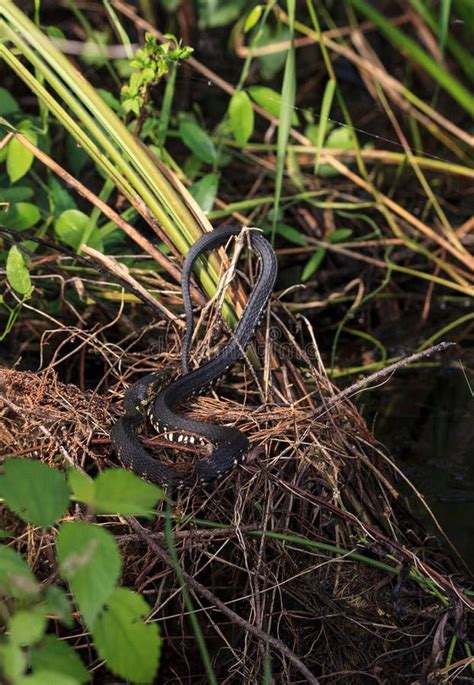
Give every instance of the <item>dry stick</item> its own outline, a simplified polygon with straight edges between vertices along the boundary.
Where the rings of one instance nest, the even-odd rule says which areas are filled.
[[[306,679],[311,685],[319,685],[319,681],[296,655],[280,640],[269,635],[259,628],[254,626],[228,607],[203,585],[181,568],[181,573],[188,586],[212,604],[231,620],[231,621],[250,633],[255,637],[265,642],[285,656]],[[138,522],[134,517],[126,517],[125,520],[129,525],[148,545],[162,561],[164,564],[173,569],[174,564],[171,558],[156,542]]]
[[[362,389],[365,389],[368,384],[377,382],[394,373],[399,369],[411,363],[436,353],[443,351],[449,347],[457,345],[455,342],[442,342],[419,352],[415,353],[396,362],[370,375],[351,385],[331,398],[325,403],[324,410],[316,413],[314,418],[318,418],[325,413],[328,409],[347,397],[355,394]]]

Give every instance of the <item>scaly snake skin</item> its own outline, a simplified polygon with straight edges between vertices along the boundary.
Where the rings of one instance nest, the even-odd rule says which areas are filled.
[[[258,277],[247,304],[230,340],[218,355],[194,370],[188,368],[189,350],[194,328],[192,305],[190,295],[190,278],[194,262],[203,252],[217,248],[242,232],[240,227],[231,226],[217,229],[202,236],[191,248],[185,258],[182,275],[183,298],[187,325],[182,356],[183,375],[162,389],[165,379],[164,374],[156,373],[149,374],[131,386],[125,394],[124,403],[125,413],[112,428],[111,437],[113,447],[123,465],[149,481],[172,487],[188,487],[220,478],[231,469],[244,461],[249,445],[246,435],[234,428],[194,421],[176,413],[176,408],[187,399],[209,386],[233,366],[242,357],[263,315],[277,276],[277,261],[275,253],[269,242],[256,230],[249,230],[251,246],[257,255],[260,267]],[[193,444],[204,439],[215,445],[210,458],[199,460],[192,474],[184,478],[171,466],[167,466],[151,456],[143,447],[136,432],[144,421],[146,411],[154,428],[159,432],[163,432],[169,440]]]

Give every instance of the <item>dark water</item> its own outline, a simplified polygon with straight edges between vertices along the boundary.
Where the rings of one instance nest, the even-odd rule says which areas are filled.
[[[398,466],[423,495],[445,532],[473,571],[474,566],[474,401],[467,382],[457,362],[445,368],[415,369],[403,370],[387,384],[369,393],[363,393],[357,401],[359,408],[377,437],[387,448]],[[415,496],[398,483],[399,487],[409,496],[413,511],[423,519],[429,530],[434,530],[434,525],[427,517],[422,506],[416,504]],[[469,368],[466,357],[463,365]]]

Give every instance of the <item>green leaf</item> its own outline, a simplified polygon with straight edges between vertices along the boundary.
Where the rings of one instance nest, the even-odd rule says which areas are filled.
[[[5,539],[7,538],[14,537],[14,533],[12,533],[2,528],[0,528],[0,539]]]
[[[330,148],[353,149],[353,144],[351,128],[347,126],[337,128],[333,129],[327,138],[325,145]]]
[[[62,525],[59,532],[57,542],[57,554],[60,565],[61,575],[67,580],[87,626],[91,630],[104,604],[110,597],[120,576],[122,565],[118,546],[113,537],[108,531],[94,524],[79,522],[70,522]]]
[[[45,527],[53,525],[65,512],[69,504],[69,496],[70,492],[63,474],[56,469],[39,462],[15,458],[3,463],[3,473],[0,477],[0,492],[9,508],[26,522]]]
[[[89,505],[94,502],[95,487],[93,479],[86,474],[74,468],[68,471],[68,481],[73,494],[74,499]]]
[[[28,295],[32,289],[31,279],[22,254],[15,244],[13,245],[8,252],[6,267],[6,274],[8,282],[13,289],[21,295]]]
[[[273,116],[278,118],[280,117],[281,103],[282,99],[280,93],[277,92],[266,86],[252,86],[247,89],[251,97],[257,104],[268,112]],[[292,111],[291,120],[291,124],[294,126],[299,125],[299,121],[296,112]]]
[[[29,150],[15,137],[10,142],[8,146],[8,152],[6,162],[6,167],[11,183],[14,183],[25,175],[29,171],[34,159],[33,153]],[[25,137],[31,142],[36,145],[37,141],[37,137],[36,133],[30,129],[25,129],[21,131]],[[21,125],[17,128],[21,130]]]
[[[179,134],[182,141],[200,160],[213,165],[217,159],[216,149],[212,140],[207,133],[196,122],[184,120],[180,122],[179,130]]]
[[[53,672],[45,669],[22,677],[15,681],[15,685],[80,685],[79,681],[67,675]]]
[[[13,203],[23,202],[32,198],[34,194],[33,188],[26,186],[14,186],[12,187],[0,187],[0,196],[1,200],[6,202]],[[4,218],[3,217],[4,215],[0,213],[0,217]]]
[[[336,243],[341,242],[345,240],[351,236],[353,232],[352,229],[344,228],[339,229],[335,229],[332,233],[329,234],[328,238],[328,242],[332,243]]]
[[[303,270],[301,277],[301,281],[305,282],[311,278],[319,267],[323,259],[326,254],[326,248],[318,248],[306,264]]]
[[[72,606],[66,593],[62,588],[56,585],[51,585],[46,588],[43,599],[46,612],[50,615],[59,620],[68,627],[72,627],[74,624],[74,620],[72,616]]]
[[[157,622],[145,624],[141,619],[149,612],[149,607],[141,595],[124,588],[118,588],[113,594],[107,603],[107,608],[97,621],[93,634],[95,646],[100,658],[107,662],[107,666],[115,675],[135,683],[149,683],[153,681],[158,668],[161,645]]]
[[[320,123],[317,130],[316,149],[316,157],[314,171],[315,175],[317,175],[319,170],[319,163],[321,150],[326,135],[328,122],[331,109],[336,86],[336,79],[329,79],[326,85],[323,96],[320,113]]]
[[[217,192],[218,188],[218,177],[214,174],[208,174],[203,176],[200,180],[192,184],[189,188],[189,190],[204,212],[207,213],[212,210]]]
[[[284,223],[276,223],[276,232],[290,242],[294,244],[302,246],[306,246],[308,243],[306,236],[293,227]]]
[[[44,611],[37,607],[29,610],[22,610],[16,611],[10,619],[9,624],[9,636],[12,643],[19,646],[29,646],[34,644],[40,640],[43,636],[46,628],[47,620]]]
[[[64,640],[60,640],[54,635],[47,635],[40,646],[35,648],[31,653],[31,664],[34,672],[42,669],[51,671],[58,674],[69,676],[82,685],[82,684],[90,681],[91,677],[84,665],[78,654],[71,645]]]
[[[0,211],[0,225],[17,230],[23,230],[33,227],[39,220],[41,215],[38,207],[32,203],[24,202],[17,202],[4,211]]]
[[[0,645],[0,653],[1,675],[8,679],[9,682],[17,682],[17,680],[25,671],[27,666],[26,657],[26,653],[18,645],[8,642]]]
[[[20,111],[19,105],[15,99],[8,90],[0,86],[0,115],[5,116]]]
[[[247,17],[245,22],[243,31],[246,33],[252,29],[256,24],[260,18],[263,10],[263,5],[256,5],[249,13]]]
[[[0,594],[10,596],[15,598],[34,597],[38,595],[39,591],[39,587],[35,578],[31,570],[26,562],[21,555],[11,548],[1,544],[0,547]]]
[[[93,505],[96,511],[100,513],[129,515],[153,517],[156,504],[162,497],[162,492],[159,487],[143,480],[133,473],[123,469],[108,469],[101,472],[95,479],[95,493]]]
[[[75,201],[71,194],[67,191],[63,184],[55,177],[51,177],[49,181],[50,198],[51,198],[54,210],[54,214],[56,217],[60,216],[63,211],[70,209],[78,209]]]
[[[290,39],[290,31],[288,27],[280,22],[272,26],[267,23],[258,29],[258,35],[252,44],[256,47],[261,47],[268,46],[287,41]],[[259,56],[257,59],[260,69],[263,81],[271,81],[281,70],[284,66],[287,52],[287,47],[279,50],[275,50],[269,54]]]
[[[245,146],[252,134],[254,126],[254,113],[250,99],[246,92],[240,90],[235,92],[231,99],[229,106],[229,114],[231,129],[235,139],[240,146]]]
[[[103,252],[103,243],[98,229],[94,227],[88,238],[87,237],[90,228],[90,217],[81,211],[76,209],[68,209],[61,213],[53,226],[58,237],[62,242],[78,251],[78,247],[86,236],[86,244],[102,252]]]

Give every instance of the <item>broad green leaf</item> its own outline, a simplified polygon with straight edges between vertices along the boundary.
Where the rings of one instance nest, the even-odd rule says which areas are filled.
[[[79,175],[89,159],[88,155],[82,147],[77,143],[73,137],[68,135],[66,139],[66,152],[69,165],[69,169],[75,176]]]
[[[93,524],[81,522],[70,522],[62,525],[58,534],[56,551],[60,566],[60,574],[67,580],[87,626],[91,631],[102,608],[112,593],[120,576],[122,564],[117,544],[111,534],[105,529]]]
[[[61,674],[45,669],[36,672],[22,677],[15,681],[15,685],[80,685],[79,681],[65,674]]]
[[[11,183],[14,183],[25,175],[29,171],[34,159],[33,153],[29,150],[15,137],[8,143],[8,152],[6,162],[6,167]],[[18,128],[29,141],[36,145],[37,141],[37,137],[36,132],[28,128],[22,128],[20,124]]]
[[[272,115],[278,118],[280,117],[281,105],[282,99],[280,93],[277,92],[266,86],[250,86],[248,91],[252,99],[261,107]],[[299,124],[299,121],[296,112],[292,111],[291,118],[291,125],[295,126]]]
[[[244,26],[244,33],[246,33],[252,29],[256,24],[260,18],[263,10],[263,6],[259,4],[254,7],[249,13],[246,19]]]
[[[96,511],[100,513],[130,515],[150,517],[154,515],[154,509],[157,503],[162,497],[162,492],[159,487],[143,480],[133,473],[123,469],[107,469],[98,475],[94,480],[95,492],[93,505]]]
[[[0,595],[7,595],[15,598],[34,597],[38,595],[39,591],[39,587],[35,578],[31,570],[26,562],[20,554],[10,547],[0,544]]]
[[[7,210],[0,211],[0,225],[17,230],[23,230],[33,227],[39,220],[41,215],[38,207],[32,203],[24,202],[16,202],[11,204]]]
[[[99,656],[107,662],[107,666],[113,673],[121,678],[129,680],[134,683],[149,683],[153,681],[158,668],[161,644],[157,622],[144,624],[142,618],[149,612],[150,608],[141,595],[124,588],[118,588],[113,594],[107,603],[107,608],[97,621],[93,634],[95,646]]]
[[[180,121],[179,134],[182,141],[199,159],[209,164],[214,164],[217,159],[217,153],[213,142],[209,135],[195,121]]]
[[[8,90],[0,86],[0,115],[3,116],[18,112],[20,109],[18,103]]]
[[[229,114],[231,129],[235,139],[240,146],[245,146],[252,134],[254,126],[254,111],[249,97],[246,92],[240,90],[235,92],[231,99],[229,107]]]
[[[204,212],[207,213],[212,210],[217,192],[218,188],[218,177],[214,174],[207,174],[198,181],[192,184],[189,188],[189,190]]]
[[[197,4],[199,19],[199,28],[213,28],[226,25],[237,19],[243,11],[246,0],[220,0],[217,2],[214,0],[197,0]]]
[[[87,235],[90,228],[90,217],[81,211],[76,209],[67,209],[56,220],[54,226],[55,231],[58,237],[62,242],[76,250]],[[103,243],[98,229],[94,227],[87,240],[86,244],[102,252],[103,252]]]
[[[309,259],[304,268],[301,277],[301,281],[304,282],[308,280],[312,277],[319,267],[323,259],[326,254],[326,248],[318,248],[314,253],[310,259]]]
[[[308,243],[306,236],[299,231],[293,227],[284,223],[276,223],[276,232],[286,238],[290,242],[294,244],[302,246],[306,246]]]
[[[77,469],[70,469],[68,472],[68,482],[73,493],[74,499],[84,503],[90,505],[94,502],[95,486],[93,479],[88,476],[87,474],[83,473]]]
[[[6,274],[8,282],[15,291],[21,295],[26,295],[30,293],[32,289],[31,279],[22,254],[16,245],[13,245],[8,252],[6,267]]]
[[[34,671],[43,669],[71,677],[81,685],[90,681],[91,677],[84,665],[78,654],[70,644],[64,640],[60,640],[54,635],[46,635],[40,646],[34,648],[31,654],[31,664]]]
[[[336,86],[336,79],[329,79],[326,85],[323,96],[320,113],[320,122],[318,127],[316,143],[316,157],[314,171],[315,175],[317,175],[319,170],[319,163],[321,150],[327,131],[327,126],[331,109]]]
[[[19,610],[14,613],[9,622],[9,636],[12,643],[19,646],[29,646],[34,644],[42,638],[46,628],[47,620],[44,611],[37,607],[35,609],[25,610]]]
[[[37,461],[15,458],[5,462],[3,466],[3,473],[0,477],[0,493],[8,507],[22,519],[26,522],[45,527],[53,525],[65,512],[69,504],[69,496],[70,492],[63,474],[56,469]]]
[[[0,528],[0,539],[4,539],[12,537],[14,537],[14,534],[2,528]]]
[[[16,644],[9,642],[0,645],[0,660],[1,668],[0,673],[11,682],[16,683],[18,678],[25,672],[27,666],[26,657],[26,653]]]

